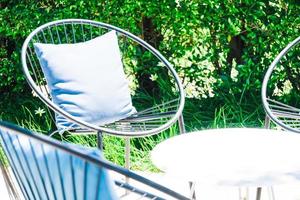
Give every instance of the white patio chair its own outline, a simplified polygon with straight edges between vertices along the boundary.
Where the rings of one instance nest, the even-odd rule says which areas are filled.
[[[91,130],[97,132],[99,147],[102,148],[102,133],[126,137],[126,162],[129,163],[129,138],[147,136],[159,133],[167,129],[178,120],[180,132],[185,132],[182,112],[184,105],[184,91],[180,80],[176,72],[169,62],[154,48],[138,37],[126,31],[112,25],[94,21],[81,19],[65,19],[48,23],[37,28],[28,36],[23,45],[22,52],[22,65],[27,80],[32,89],[45,104],[55,112],[56,123],[58,132],[62,133],[66,130],[75,134],[85,134]],[[134,82],[139,88],[132,91],[138,93],[142,90],[143,83],[137,83],[137,74],[141,73],[134,70],[145,69],[142,73],[152,77],[153,84],[157,86],[166,83],[163,88],[156,91],[155,103],[140,95],[133,96],[131,105],[131,97],[128,93],[128,83],[123,80],[124,73],[120,66],[124,68],[126,78],[135,77]],[[66,62],[74,68],[68,70],[60,68],[60,64]],[[73,86],[66,84],[66,81],[76,79]],[[52,64],[56,66],[55,70],[46,67]],[[95,67],[97,65],[105,68],[104,72]],[[114,107],[114,113],[104,113],[110,111],[110,107]],[[110,65],[120,65],[115,68],[110,68]],[[117,34],[117,45],[113,40]],[[110,81],[114,81],[114,86],[110,86]],[[60,99],[61,96],[67,96],[67,99]],[[142,109],[136,106],[145,104]],[[75,45],[81,46],[73,51]],[[65,83],[62,87],[59,83]],[[47,58],[42,57],[48,54]],[[80,56],[86,54],[84,58]],[[105,95],[105,100],[101,99]],[[126,98],[125,102],[122,97]],[[50,63],[58,61],[58,63]]]
[[[299,45],[300,40],[300,36],[290,43],[279,53],[271,64],[266,73],[263,80],[262,89],[262,100],[264,108],[267,114],[266,119],[266,127],[269,128],[270,126],[270,120],[284,129],[295,132],[300,133],[300,109],[298,101],[299,97],[300,83],[300,58],[299,60],[300,51]]]
[[[84,148],[78,145],[66,144],[40,134],[35,133],[9,123],[0,121],[0,143],[8,160],[16,181],[20,187],[20,191],[24,199],[29,200],[35,199],[37,200],[78,199],[76,200],[105,199],[109,200],[122,199],[189,199],[184,196],[170,189],[132,172],[126,169],[115,165],[102,158],[102,152],[97,149]],[[124,177],[134,180],[129,184],[124,181]],[[121,176],[112,176],[111,172],[112,172]],[[127,195],[123,192],[128,191]]]

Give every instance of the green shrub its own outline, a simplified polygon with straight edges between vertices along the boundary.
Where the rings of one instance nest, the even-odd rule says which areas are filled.
[[[298,1],[292,0],[259,0],[255,1],[249,0],[242,1],[222,0],[197,0],[193,1],[187,0],[163,0],[159,1],[137,0],[85,1],[73,0],[43,0],[39,1],[31,0],[18,1],[14,0],[0,0],[0,95],[10,94],[10,102],[14,94],[25,93],[29,94],[30,90],[25,82],[21,69],[20,53],[22,45],[27,35],[38,26],[50,21],[66,18],[82,18],[100,21],[112,24],[127,30],[141,37],[160,50],[175,67],[183,81],[188,97],[200,99],[207,98],[223,99],[225,94],[231,94],[241,102],[250,96],[259,99],[262,79],[267,68],[282,48],[299,35],[300,22],[299,13],[300,9]]]

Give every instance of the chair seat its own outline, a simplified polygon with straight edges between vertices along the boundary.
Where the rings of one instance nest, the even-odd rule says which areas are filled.
[[[136,137],[156,134],[167,129],[177,121],[181,116],[184,104],[184,90],[178,75],[173,67],[160,52],[138,37],[122,29],[105,23],[81,19],[63,19],[45,24],[37,28],[26,38],[22,50],[22,64],[26,79],[37,96],[50,108],[55,112],[57,129],[71,130],[74,125],[81,128],[119,136]],[[152,90],[147,90],[145,80],[139,80],[139,76],[149,74],[150,80],[153,86]],[[147,108],[134,114],[134,107]],[[136,93],[137,104],[131,95]],[[182,126],[179,130],[184,130],[183,121],[178,125]],[[86,131],[75,131],[80,134]],[[128,91],[128,86],[133,91]]]

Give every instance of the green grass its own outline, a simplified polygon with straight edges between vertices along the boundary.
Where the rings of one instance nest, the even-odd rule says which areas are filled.
[[[220,100],[210,101],[212,100],[199,101],[191,100],[187,99],[184,112],[185,119],[187,127],[189,131],[205,129],[210,128],[215,128],[238,127],[263,127],[264,112],[262,106],[259,102],[254,102],[253,100],[249,100],[250,103],[240,102],[236,100],[232,95],[231,98],[224,98]]]
[[[211,128],[238,127],[262,127],[263,123],[264,113],[262,108],[259,103],[252,99],[250,104],[240,101],[240,98],[235,98],[231,96],[219,100],[215,99],[200,100],[190,99],[186,99],[184,114],[185,125],[188,132],[193,131]],[[53,119],[50,116],[50,111],[45,108],[43,104],[36,103],[33,101],[28,101],[18,108],[15,108],[15,113],[17,110],[18,115],[9,115],[4,112],[0,113],[1,119],[12,121],[22,126],[34,131],[45,134],[49,133],[50,130],[54,130],[55,126]],[[168,138],[177,135],[179,131],[177,123],[168,130],[156,135],[147,137],[131,139],[131,169],[143,171],[159,171],[152,164],[150,158],[150,153],[155,145]],[[107,159],[119,165],[124,165],[124,148],[125,144],[124,139],[106,134],[104,134],[104,154]],[[56,135],[56,139],[67,142],[74,143],[86,146],[93,147],[97,147],[97,140],[96,135],[64,135],[62,136]],[[45,113],[39,114],[34,112],[39,108],[44,109]],[[146,98],[148,102],[151,101],[150,97],[147,95],[142,98]]]

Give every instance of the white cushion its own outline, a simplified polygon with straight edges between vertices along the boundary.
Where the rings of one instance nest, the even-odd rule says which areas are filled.
[[[72,44],[49,44],[35,43],[34,46],[47,82],[54,103],[58,104],[59,107],[81,120],[98,125],[102,125],[116,121],[128,117],[137,111],[132,105],[130,93],[128,85],[123,69],[118,43],[118,39],[115,31],[111,31],[103,35],[85,42]],[[64,128],[72,124],[62,116],[57,115],[56,120],[58,128]]]

